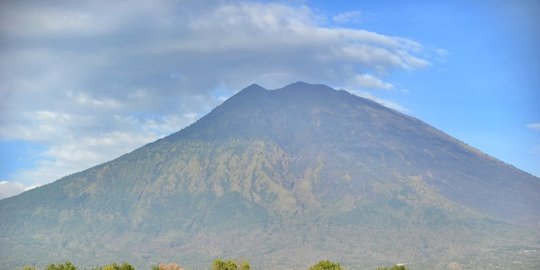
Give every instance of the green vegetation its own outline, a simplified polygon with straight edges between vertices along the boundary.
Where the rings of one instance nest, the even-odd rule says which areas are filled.
[[[91,270],[135,270],[135,268],[129,264],[128,263],[124,263],[120,265],[119,265],[115,263],[112,264],[94,268],[94,269]]]
[[[131,265],[127,263],[119,264],[114,263],[107,265],[94,267],[90,269],[93,270],[135,270],[135,268]],[[56,264],[48,264],[44,270],[77,270],[78,268],[70,262],[68,260],[68,262]],[[32,266],[26,266],[21,269],[22,270],[37,270],[36,267]],[[170,269],[173,270],[178,270],[176,269]]]
[[[44,269],[47,270],[77,270],[77,268],[70,262],[66,262],[63,264],[50,264]]]
[[[239,268],[237,264],[237,263],[231,260],[224,261],[220,259],[217,259],[213,261],[212,266],[212,270],[250,270],[251,268],[250,264],[247,262],[242,262]]]
[[[321,261],[313,266],[308,269],[310,270],[342,270],[342,269],[339,263],[335,263],[328,260],[323,260],[325,261]]]
[[[240,266],[240,270],[251,270],[251,267],[248,262],[243,262]]]
[[[163,263],[158,264],[160,265],[156,265],[152,266],[152,270],[184,270],[180,266],[175,263],[171,263],[167,264]]]

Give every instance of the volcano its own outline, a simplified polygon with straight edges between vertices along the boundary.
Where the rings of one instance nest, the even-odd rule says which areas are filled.
[[[188,269],[207,268],[214,258],[239,258],[249,260],[255,269],[305,269],[322,259],[336,260],[349,269],[374,269],[378,266],[408,262],[413,269],[540,269],[540,179],[485,154],[419,120],[350,93],[325,86],[297,82],[276,90],[267,90],[257,84],[245,88],[190,126],[111,161],[65,177],[49,184],[0,201],[0,269],[12,269],[25,265],[43,265],[68,260],[78,265],[86,266],[126,261],[144,270],[154,263],[175,261]]]

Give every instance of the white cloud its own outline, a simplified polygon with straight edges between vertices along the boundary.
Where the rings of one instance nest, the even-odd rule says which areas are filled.
[[[342,13],[336,15],[332,17],[332,20],[337,23],[343,23],[341,24],[348,23],[357,23],[361,21],[361,17],[362,13],[359,11],[350,11]]]
[[[540,123],[529,123],[531,124],[527,124],[526,127],[533,130],[538,131],[540,131]]]
[[[34,185],[42,185],[65,176],[88,168],[95,165],[102,163],[119,156],[145,144],[158,139],[157,136],[135,133],[112,132],[104,134],[91,136],[80,138],[67,139],[61,143],[53,142],[50,144],[50,148],[43,152],[41,158],[37,163],[34,168],[22,170],[11,176],[18,182],[32,183]]]
[[[383,89],[387,90],[394,89],[394,85],[390,84],[392,83],[385,82],[378,78],[374,76],[367,74],[359,74],[352,77],[349,81],[350,86],[354,88],[367,89]]]
[[[440,48],[434,50],[435,54],[442,58],[446,58],[449,54],[449,52],[447,50]]]
[[[409,109],[393,101],[388,100],[380,98],[368,92],[363,91],[359,90],[352,90],[352,93],[358,96],[366,98],[374,101],[384,106],[395,110],[404,113],[409,112]]]
[[[106,120],[119,129],[106,132],[100,130],[99,121],[105,121],[104,119],[87,116],[75,116],[45,111],[41,111],[30,117],[39,121],[39,125],[24,125],[14,126],[8,129],[16,133],[8,137],[42,142],[48,145],[48,149],[42,153],[36,165],[30,169],[25,169],[14,173],[11,177],[17,181],[34,185],[42,185],[69,174],[83,170],[90,167],[107,161],[174,132],[196,120],[198,115],[194,113],[186,113],[180,116],[174,115],[167,115],[157,118],[138,118],[131,116],[114,115]],[[89,129],[91,133],[85,134],[73,125],[82,124],[84,130]],[[37,127],[37,132],[32,130]]]
[[[83,106],[92,106],[104,108],[110,107],[109,108],[119,107],[121,106],[120,102],[114,99],[110,98],[99,99],[92,97],[89,95],[85,93],[79,93],[75,98],[76,103]]]
[[[290,6],[282,4],[235,1],[113,1],[56,2],[28,1],[1,1],[0,6],[0,34],[3,44],[0,53],[0,139],[15,139],[42,143],[47,149],[34,169],[16,172],[14,180],[27,184],[44,184],[65,175],[113,158],[155,139],[179,130],[206,113],[236,91],[254,82],[269,88],[276,88],[297,80],[334,86],[349,83],[357,90],[395,88],[383,78],[390,72],[423,68],[431,65],[424,48],[415,41],[359,29],[324,26],[324,18],[306,6]],[[404,107],[379,99],[383,104],[403,111]],[[341,15],[342,20],[360,15],[353,13]],[[377,100],[375,96],[363,91],[364,96]]]
[[[0,199],[6,198],[9,197],[14,196],[25,191],[33,188],[37,186],[27,186],[21,183],[13,181],[0,181]]]

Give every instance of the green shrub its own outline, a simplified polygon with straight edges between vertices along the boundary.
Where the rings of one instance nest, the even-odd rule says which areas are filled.
[[[323,260],[325,261],[321,261],[318,263],[309,268],[309,270],[342,270],[342,269],[339,263],[335,263],[328,260]]]
[[[66,262],[63,264],[50,264],[44,269],[47,270],[77,270],[77,268],[70,262]]]
[[[115,263],[112,264],[103,266],[102,266],[92,269],[95,270],[135,270],[135,268],[129,264],[128,263],[124,263],[120,265]]]
[[[212,266],[212,270],[238,270],[238,268],[237,264],[233,261],[229,260],[225,261],[218,259],[217,259],[213,261]]]
[[[243,262],[240,267],[240,270],[251,270],[250,264],[247,262]]]

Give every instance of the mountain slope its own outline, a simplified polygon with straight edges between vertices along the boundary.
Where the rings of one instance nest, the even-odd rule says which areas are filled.
[[[444,269],[448,264],[456,263],[477,269],[482,265],[492,264],[497,269],[533,269],[540,265],[539,253],[523,251],[539,249],[540,180],[486,155],[420,121],[365,99],[321,85],[313,85],[299,82],[271,92],[257,85],[247,87],[189,127],[114,160],[0,202],[0,263],[11,268],[28,263],[42,264],[57,259],[69,259],[87,265],[116,260],[127,260],[144,267],[162,260],[176,260],[187,266],[204,267],[216,256],[244,257],[261,267],[284,268],[303,268],[322,258],[337,259],[351,269],[376,266],[384,263],[415,262],[415,269]]]
[[[395,169],[402,175],[421,176],[447,197],[473,208],[510,221],[523,222],[529,219],[538,219],[540,208],[539,183],[538,179],[490,157],[460,142],[416,119],[404,115],[368,100],[353,96],[344,91],[335,91],[323,85],[310,85],[299,82],[283,89],[268,91],[256,85],[247,88],[192,126],[165,139],[171,141],[188,138],[203,140],[224,140],[228,138],[259,138],[274,141],[287,152],[303,151],[307,153],[319,151],[332,157],[335,166],[355,168],[360,159],[363,167],[376,167],[383,164],[386,171]],[[326,178],[331,186],[337,185],[335,176]],[[355,174],[364,177],[372,172],[364,170]],[[382,171],[378,171],[375,178],[381,178]],[[389,175],[382,178],[396,178]],[[361,181],[355,181],[354,187]]]

